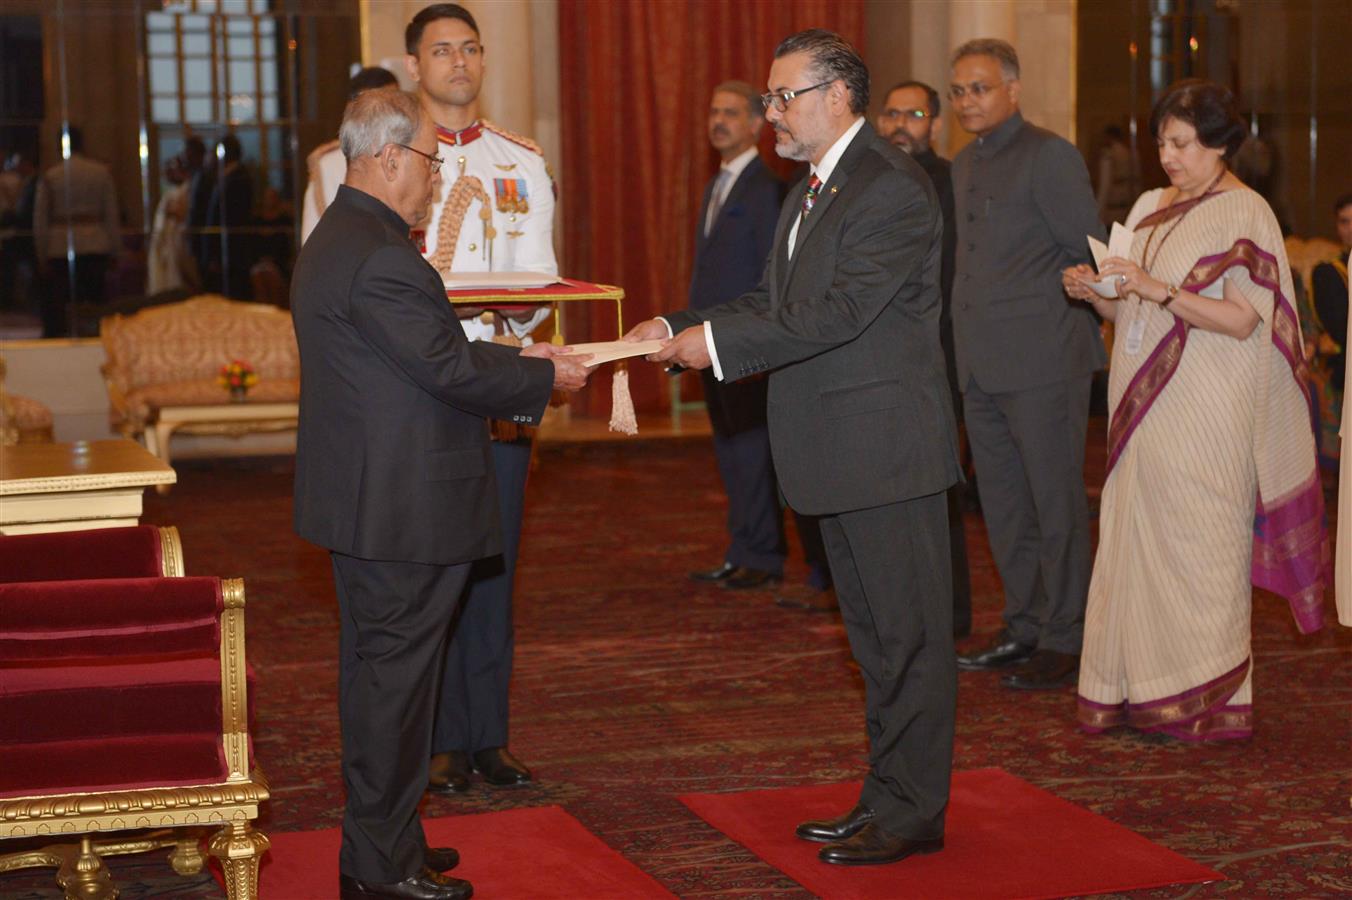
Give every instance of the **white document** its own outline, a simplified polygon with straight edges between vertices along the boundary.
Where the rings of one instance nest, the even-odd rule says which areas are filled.
[[[592,358],[584,364],[589,367],[608,362],[654,353],[662,349],[664,341],[660,340],[637,341],[639,342],[619,341],[569,344],[575,355],[591,354]]]
[[[1086,236],[1094,260],[1095,268],[1099,269],[1106,259],[1113,257],[1129,258],[1133,237],[1133,233],[1120,223],[1114,222],[1110,232],[1109,241],[1106,245],[1092,236]],[[1108,300],[1118,297],[1117,282],[1111,278],[1093,282],[1093,289]]]
[[[543,273],[527,271],[509,271],[505,272],[452,272],[442,276],[446,290],[499,290],[503,291],[533,289],[545,287],[562,281],[557,277]]]

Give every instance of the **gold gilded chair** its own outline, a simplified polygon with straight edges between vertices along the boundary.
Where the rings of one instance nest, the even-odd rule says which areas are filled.
[[[51,410],[44,404],[34,399],[9,393],[4,386],[6,371],[4,359],[0,357],[0,445],[52,442],[53,438],[53,416]]]
[[[79,836],[79,845],[53,844],[0,856],[0,895],[5,872],[28,867],[57,867],[57,880],[70,900],[101,900],[118,896],[102,857],[172,847],[170,862],[179,874],[199,873],[205,861],[200,848],[201,828],[212,828],[206,851],[220,861],[231,900],[257,898],[258,864],[269,840],[250,826],[270,792],[265,778],[251,762],[248,722],[243,581],[198,577],[157,577],[0,583],[0,807],[0,840]],[[158,828],[150,833],[116,834]]]

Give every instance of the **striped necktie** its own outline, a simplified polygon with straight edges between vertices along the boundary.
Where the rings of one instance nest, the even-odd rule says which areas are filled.
[[[822,182],[814,173],[811,177],[803,199],[802,208],[803,216],[806,216],[812,209],[822,184]]]

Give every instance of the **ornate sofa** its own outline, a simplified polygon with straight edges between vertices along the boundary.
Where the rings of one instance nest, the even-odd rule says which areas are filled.
[[[53,438],[53,416],[50,409],[35,399],[9,393],[4,386],[6,372],[5,361],[0,357],[0,444],[7,445],[26,443],[51,442]]]
[[[102,319],[100,333],[106,356],[103,371],[109,395],[112,427],[124,436],[143,439],[147,449],[169,463],[169,440],[174,432],[237,435],[295,428],[299,393],[299,356],[290,314],[269,305],[228,300],[212,294],[175,303],[148,308],[127,316],[113,315]],[[215,382],[222,366],[235,359],[248,362],[260,378],[243,402],[232,402],[229,393]]]

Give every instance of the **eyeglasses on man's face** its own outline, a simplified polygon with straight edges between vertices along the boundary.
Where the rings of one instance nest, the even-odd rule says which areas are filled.
[[[915,108],[916,109],[886,109],[882,114],[884,118],[890,121],[903,120],[923,120],[927,118],[932,118],[932,114],[928,110]]]
[[[427,160],[431,170],[431,174],[436,175],[440,170],[444,161],[438,156],[426,153],[408,145],[396,142],[391,142],[393,146],[396,146],[409,151],[422,157]]]
[[[798,96],[834,83],[834,79],[800,89],[766,93],[760,98],[764,108],[768,110],[772,107],[780,113],[786,111],[788,104]]]
[[[951,99],[957,101],[970,94],[973,98],[979,100],[1003,85],[1003,81],[990,85],[977,81],[964,86],[960,84],[952,84],[947,92]]]

